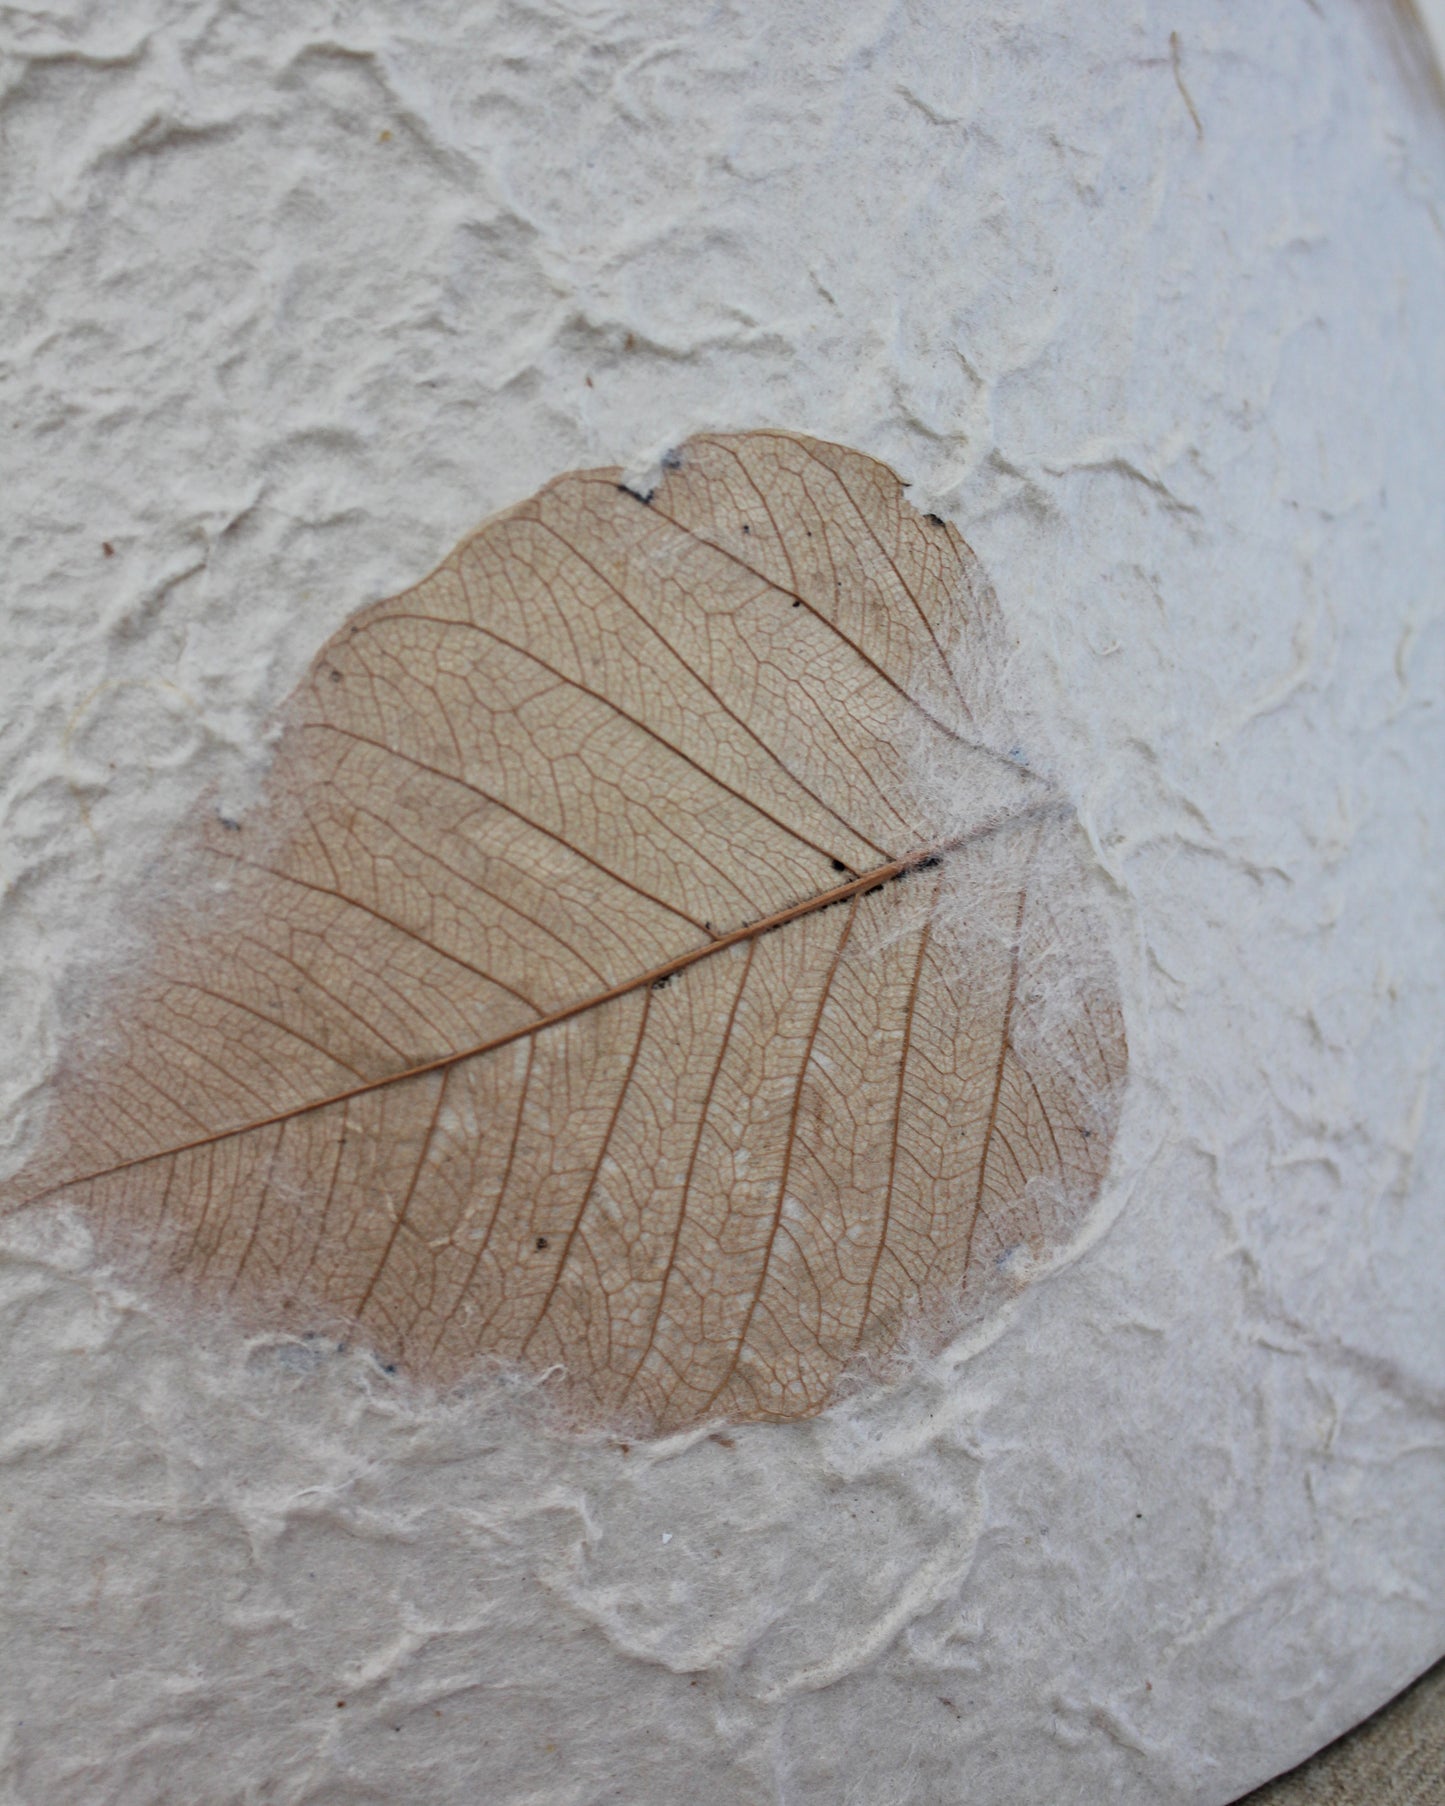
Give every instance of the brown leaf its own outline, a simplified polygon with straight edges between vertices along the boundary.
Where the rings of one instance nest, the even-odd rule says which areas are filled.
[[[449,1383],[488,1356],[557,1374],[572,1417],[666,1431],[713,1418],[790,1420],[827,1404],[850,1362],[883,1373],[901,1349],[938,1344],[1071,1238],[1105,1171],[1126,1052],[1113,972],[1083,901],[1078,831],[1066,802],[999,740],[998,621],[973,556],[952,529],[911,509],[892,473],[855,452],[785,434],[693,440],[643,500],[606,470],[568,475],[484,526],[416,589],[358,613],[324,648],[288,707],[262,802],[239,824],[205,809],[183,841],[204,864],[190,904],[166,904],[148,966],[113,994],[103,1054],[66,1061],[42,1152],[6,1197],[64,1197],[81,1204],[112,1249],[249,1323],[309,1330],[346,1325],[423,1381]]]

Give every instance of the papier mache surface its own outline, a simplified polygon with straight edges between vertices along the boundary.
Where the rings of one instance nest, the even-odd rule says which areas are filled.
[[[934,1802],[1080,1798],[1221,1805],[1344,1730],[1442,1652],[1445,1334],[1440,1315],[1442,684],[1440,450],[1445,149],[1367,16],[1273,3],[1234,18],[1188,3],[1167,19],[1037,5],[717,11],[699,6],[177,10],[143,4],[10,24],[4,294],[12,321],[5,458],[0,1079],[8,1172],[34,1155],[63,1047],[112,1035],[111,986],[147,958],[145,882],[198,797],[241,822],[262,794],[278,708],[355,609],[407,591],[483,521],[565,472],[615,466],[640,490],[692,436],[770,428],[858,448],[971,545],[997,594],[1011,745],[1070,801],[1129,1036],[1129,1087],[1105,1179],[1081,1235],[985,1323],[798,1422],[700,1425],[659,1440],[550,1424],[525,1373],[427,1393],[353,1339],[246,1330],[177,1307],[102,1255],[83,1211],[44,1207],[0,1222],[0,1517],[8,1567],[0,1789],[16,1800],[541,1801]],[[911,746],[921,790],[948,778]]]

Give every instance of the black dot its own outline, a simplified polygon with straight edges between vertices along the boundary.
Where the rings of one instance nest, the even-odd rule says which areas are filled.
[[[544,1250],[548,1248],[549,1242],[547,1236],[537,1236],[535,1245],[537,1250]]]

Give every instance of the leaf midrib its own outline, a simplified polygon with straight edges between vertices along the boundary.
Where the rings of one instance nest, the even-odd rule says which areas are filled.
[[[226,1141],[338,1105],[367,1094],[444,1071],[495,1052],[651,986],[659,985],[706,959],[780,929],[794,921],[865,894],[1017,824],[1072,813],[1070,804],[1051,798],[993,818],[966,833],[914,851],[774,913],[721,934],[631,978],[470,1047],[258,1118],[67,1178],[22,1201],[32,1205],[81,1185]]]

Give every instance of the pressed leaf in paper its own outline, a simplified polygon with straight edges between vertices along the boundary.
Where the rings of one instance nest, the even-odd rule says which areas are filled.
[[[199,901],[162,906],[145,969],[113,988],[101,1054],[65,1061],[41,1153],[6,1195],[71,1199],[127,1260],[248,1323],[305,1331],[347,1326],[419,1380],[448,1383],[490,1357],[552,1375],[573,1418],[665,1431],[711,1419],[786,1420],[819,1410],[851,1367],[876,1372],[981,1315],[1075,1235],[1105,1173],[1126,1055],[1114,974],[1083,896],[1082,843],[1066,800],[1011,747],[998,694],[1003,636],[987,586],[957,533],[910,508],[895,475],[857,452],[765,432],[690,441],[643,499],[607,470],[571,474],[485,525],[415,589],[362,611],[328,642],[288,706],[262,799],[239,823],[202,810],[184,840]]]

